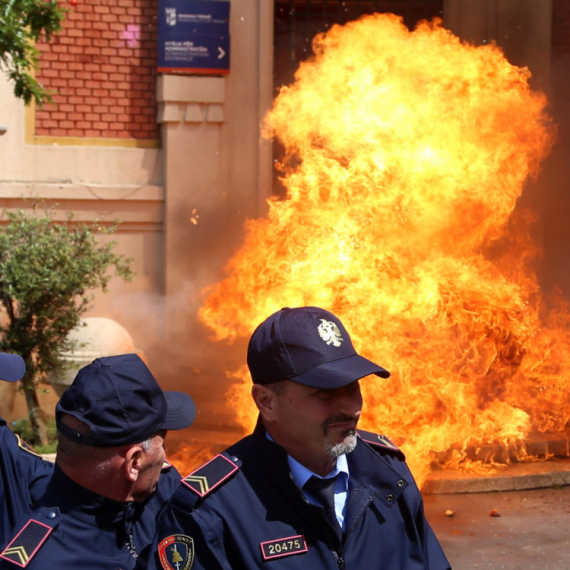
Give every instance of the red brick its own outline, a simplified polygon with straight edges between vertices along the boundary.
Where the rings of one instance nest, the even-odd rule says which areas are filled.
[[[83,81],[79,79],[70,79],[68,85],[69,83],[69,87],[71,87],[75,89],[84,87],[84,81]]]
[[[101,134],[101,132],[100,130],[92,129],[86,129],[85,134],[86,137],[96,138],[100,138]]]
[[[93,12],[97,14],[107,14],[110,12],[110,8],[107,6],[100,5],[98,6],[93,6]]]
[[[76,91],[76,95],[81,96],[90,96],[92,92],[91,91],[90,89],[77,89]]]
[[[97,113],[87,113],[86,115],[85,113],[84,119],[87,121],[98,121],[99,119],[99,114]]]

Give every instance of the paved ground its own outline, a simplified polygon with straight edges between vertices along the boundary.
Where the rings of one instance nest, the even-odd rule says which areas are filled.
[[[488,569],[525,570],[570,570],[570,486],[555,486],[550,488],[529,490],[460,494],[425,495],[426,514],[454,570]],[[445,516],[447,510],[454,511],[454,516]],[[498,511],[499,516],[489,516],[493,510]]]

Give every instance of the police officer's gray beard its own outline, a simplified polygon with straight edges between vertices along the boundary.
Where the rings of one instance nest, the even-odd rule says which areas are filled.
[[[341,456],[341,455],[351,453],[356,448],[357,442],[357,438],[355,430],[351,430],[344,438],[342,442],[335,444],[331,444],[327,437],[325,437],[324,444],[324,449],[325,453],[334,458]]]

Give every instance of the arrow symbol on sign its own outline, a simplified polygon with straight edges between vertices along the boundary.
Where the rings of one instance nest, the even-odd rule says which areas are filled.
[[[218,45],[219,56],[218,54],[218,59],[222,59],[225,55],[226,52],[220,47]]]

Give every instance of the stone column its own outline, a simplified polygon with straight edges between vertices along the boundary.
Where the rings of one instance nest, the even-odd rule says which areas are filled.
[[[166,75],[159,77],[157,87],[159,109],[158,118],[162,130],[165,194],[165,220],[164,285],[168,342],[155,362],[162,360],[165,368],[163,378],[178,378],[185,383],[171,386],[188,391],[205,412],[206,424],[198,421],[194,428],[216,431],[229,429],[224,394],[229,384],[226,373],[245,363],[245,351],[210,341],[212,333],[197,322],[196,315],[202,303],[202,289],[224,277],[223,268],[242,243],[244,222],[248,218],[263,216],[266,211],[266,200],[271,194],[272,144],[262,138],[260,125],[271,105],[273,94],[273,3],[268,0],[232,0],[230,11],[230,73],[225,76],[200,76]]]

